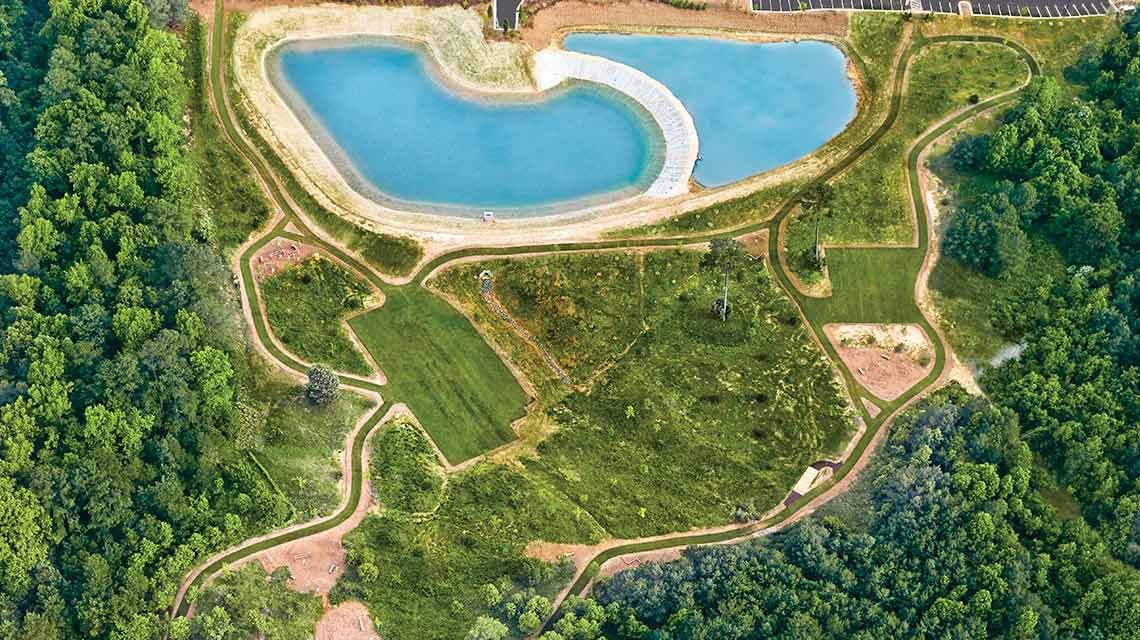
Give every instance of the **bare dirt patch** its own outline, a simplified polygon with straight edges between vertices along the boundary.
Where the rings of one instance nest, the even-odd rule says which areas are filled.
[[[876,396],[885,400],[894,400],[927,375],[934,361],[932,345],[925,333],[917,324],[830,324],[824,326],[824,332],[846,366],[860,383]]]
[[[625,570],[632,569],[645,564],[654,563],[670,562],[679,559],[685,547],[671,547],[667,548],[612,558],[601,565],[597,577],[602,578],[608,577]]]
[[[362,603],[353,601],[344,603],[327,611],[317,623],[315,634],[316,640],[380,640],[380,636],[376,632],[368,610]]]
[[[537,51],[543,49],[556,39],[560,31],[587,26],[604,26],[610,29],[623,26],[640,27],[669,27],[689,30],[713,29],[788,34],[846,36],[848,29],[848,17],[845,13],[816,11],[810,12],[766,13],[754,13],[743,11],[733,6],[731,2],[713,3],[704,11],[678,9],[662,3],[641,1],[596,1],[569,0],[538,9],[529,26],[522,31],[523,40]]]
[[[748,255],[753,258],[765,258],[768,252],[769,234],[768,229],[761,229],[761,230],[739,236],[735,239],[741,243],[741,244]]]
[[[362,504],[367,503],[368,508],[359,508],[344,522],[330,530],[271,548],[254,556],[268,574],[280,566],[288,566],[292,577],[287,586],[298,592],[317,594],[327,594],[335,582],[344,572],[346,561],[346,551],[341,542],[342,537],[353,531],[374,503],[366,482],[361,500]]]
[[[272,240],[259,250],[251,259],[251,266],[256,279],[259,283],[291,266],[298,264],[319,251],[314,246],[286,239],[278,238]]]

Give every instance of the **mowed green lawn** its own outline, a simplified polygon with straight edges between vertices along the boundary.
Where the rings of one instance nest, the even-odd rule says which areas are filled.
[[[350,324],[388,379],[384,394],[387,403],[403,402],[408,405],[451,463],[456,464],[508,442],[515,436],[509,424],[524,415],[528,397],[506,366],[464,317],[444,301],[417,285],[387,288],[387,299],[380,308],[354,318]]]
[[[899,323],[922,322],[922,316],[914,301],[914,283],[924,255],[919,249],[910,248],[839,249],[827,249],[827,264],[834,294],[827,298],[804,298],[803,303],[804,311],[813,321],[822,324],[833,322],[856,323]]]

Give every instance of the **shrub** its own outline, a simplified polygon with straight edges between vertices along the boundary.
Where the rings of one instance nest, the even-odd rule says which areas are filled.
[[[319,405],[327,404],[337,397],[339,386],[339,377],[332,369],[325,365],[317,364],[308,369],[308,383],[306,389],[307,396],[312,403]]]

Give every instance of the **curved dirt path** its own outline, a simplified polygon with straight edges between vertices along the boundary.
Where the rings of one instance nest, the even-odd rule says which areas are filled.
[[[314,526],[335,521],[348,507],[353,492],[348,489],[357,481],[362,480],[355,471],[351,455],[345,455],[342,459],[341,501],[331,514],[312,521],[300,523],[250,539],[212,555],[185,576],[177,591],[171,609],[171,616],[181,614],[185,596],[190,587],[207,581],[226,568],[254,558],[266,541],[283,540],[266,548],[272,548],[288,542],[285,538]],[[345,439],[346,454],[352,451],[354,443],[362,429],[367,429],[366,439],[384,419],[374,420],[383,406],[380,395],[373,395],[376,405],[359,419]],[[339,525],[350,521],[354,523],[348,530],[354,527],[368,511],[368,499],[358,499],[351,505],[352,511],[327,530],[339,530]],[[228,563],[223,560],[236,554],[243,554],[241,558]],[[366,447],[361,459],[367,459]],[[389,414],[398,408],[391,407]],[[256,549],[244,555],[244,551]]]
[[[869,426],[845,463],[831,479],[811,491],[794,506],[769,519],[756,523],[726,526],[633,540],[609,541],[593,547],[577,547],[583,557],[574,557],[579,567],[573,582],[558,595],[554,609],[571,593],[582,593],[604,562],[619,557],[662,557],[688,546],[733,542],[767,534],[795,523],[847,489],[865,467],[896,416],[946,379],[949,347],[944,335],[923,314],[931,334],[936,336],[937,361],[930,377],[898,400],[884,405],[882,415],[866,418]],[[343,498],[334,514],[308,523],[303,523],[250,539],[210,557],[187,575],[180,586],[170,614],[185,615],[185,595],[191,587],[203,583],[230,564],[245,561],[286,544],[325,535],[341,537],[369,512],[370,501],[363,484],[367,454],[366,440],[378,426],[402,407],[392,406],[382,420],[380,413],[383,401],[373,383],[349,378],[344,385],[353,391],[374,397],[378,405],[363,416],[346,438],[345,455],[342,462]],[[252,166],[255,176],[277,211],[267,230],[243,244],[238,257],[284,230],[294,228],[336,256],[360,266],[373,283],[384,278],[331,242],[302,216],[303,211],[291,199],[278,178],[247,140],[235,140],[234,114],[225,94],[219,58],[224,11],[221,0],[217,0],[209,48],[211,100],[228,140]],[[922,208],[920,246],[925,255],[914,284],[915,297],[924,291],[932,264],[933,230],[917,173],[918,153],[942,135],[978,113],[992,108],[1006,98],[992,98],[930,129],[911,148],[907,169],[913,204]],[[476,248],[441,255],[424,264],[409,280],[423,284],[424,275],[454,261],[476,254],[500,256],[591,249],[678,246],[738,232],[709,233],[707,238],[694,237],[495,248],[491,250]],[[896,71],[890,110],[881,128],[817,179],[825,181],[844,170],[875,145],[898,116],[903,77]],[[256,347],[282,370],[296,375],[298,367],[266,345],[251,308],[249,265],[238,269],[244,311]],[[794,196],[771,218],[754,226],[769,231],[769,258],[779,250],[779,226],[794,205]],[[768,260],[773,271],[819,342],[819,327],[803,313],[800,299],[778,260]],[[939,36],[907,49],[903,64],[927,43],[949,41],[1002,42],[998,39],[978,36]],[[828,353],[845,380],[853,399],[861,397],[860,388],[833,353]],[[1025,57],[1033,76],[1039,72],[1031,55],[1018,45],[1006,43]]]
[[[861,407],[869,426],[865,441],[852,450],[853,462],[849,460],[834,478],[809,492],[807,501],[800,502],[770,519],[753,524],[727,528],[713,528],[672,535],[569,549],[578,568],[571,584],[558,595],[555,601],[555,612],[568,595],[586,593],[597,575],[616,572],[634,565],[635,561],[673,558],[688,546],[738,542],[780,530],[810,514],[827,502],[846,491],[865,468],[898,415],[949,379],[952,368],[945,365],[953,358],[950,345],[942,331],[927,315],[920,303],[937,253],[931,209],[925,206],[925,193],[919,180],[918,163],[926,149],[949,131],[961,126],[973,118],[1010,100],[1039,73],[1036,62],[1023,47],[1007,44],[1023,56],[1029,68],[1029,79],[1017,89],[999,94],[977,105],[954,112],[924,131],[908,149],[906,172],[911,202],[915,210],[917,245],[925,254],[915,278],[913,295],[939,356],[930,376],[898,400],[884,403],[884,413],[871,417],[865,407]],[[822,328],[804,314],[794,284],[777,260],[769,260],[781,283],[820,343]],[[901,91],[909,70],[896,68],[893,108],[875,140],[892,127],[900,107]],[[865,397],[857,391],[862,388],[853,378],[836,355],[825,349],[844,376],[855,397]],[[907,62],[927,44],[952,41],[956,38],[943,37],[928,40],[911,49],[902,61]],[[793,206],[790,201],[771,222],[777,231]],[[778,255],[780,240],[778,231],[770,237],[769,255]],[[614,560],[621,562],[626,566],[615,566]],[[587,559],[578,555],[594,554]]]

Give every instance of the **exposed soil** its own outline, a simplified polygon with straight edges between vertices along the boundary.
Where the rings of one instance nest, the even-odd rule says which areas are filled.
[[[597,575],[601,578],[608,577],[625,570],[635,568],[645,564],[657,562],[669,562],[680,558],[684,549],[680,547],[671,547],[637,554],[614,557],[602,564]]]
[[[380,636],[376,633],[367,608],[360,602],[353,601],[344,603],[327,611],[317,623],[315,634],[315,640],[380,640]]]
[[[741,524],[731,524],[634,539],[609,539],[597,544],[581,544],[553,543],[536,540],[529,543],[524,550],[525,555],[549,562],[556,562],[567,556],[576,565],[576,575],[580,574],[595,556],[610,548],[636,542],[643,542],[696,535],[716,533],[738,528]],[[629,559],[656,552],[650,551],[636,554],[628,554],[622,557]]]
[[[875,395],[885,400],[894,400],[927,375],[934,361],[932,344],[921,327],[915,324],[828,324],[822,328],[845,365],[859,382]]]
[[[251,259],[251,265],[255,278],[259,283],[291,266],[298,264],[318,251],[318,247],[286,239],[278,238],[269,242],[256,253]]]
[[[769,234],[768,229],[761,229],[761,230],[743,235],[736,238],[742,245],[746,253],[753,258],[766,258],[768,252]]]
[[[352,514],[343,522],[329,530],[276,546],[243,559],[236,564],[257,560],[268,573],[280,566],[288,566],[292,577],[287,584],[293,590],[304,593],[327,594],[335,582],[344,572],[346,561],[346,551],[341,542],[342,538],[358,526],[375,504],[368,478],[363,477],[360,500]],[[402,405],[391,406],[369,435],[363,447],[361,468],[367,475],[370,453],[370,438],[379,430],[379,426],[385,424],[401,411]],[[344,471],[342,475],[340,490],[346,501],[349,493],[348,481],[351,476],[351,461],[349,456],[343,456]],[[371,416],[371,412],[363,415],[346,439],[346,447],[350,447],[357,432]],[[309,526],[309,522],[297,526]]]
[[[523,40],[537,51],[543,49],[556,39],[561,31],[578,27],[604,25],[610,29],[623,26],[648,27],[668,27],[688,29],[716,29],[755,32],[789,34],[846,36],[848,29],[848,15],[841,12],[750,13],[739,8],[739,3],[729,0],[711,3],[706,10],[698,11],[675,8],[662,3],[641,1],[599,1],[567,0],[536,11],[530,24],[522,30]]]

